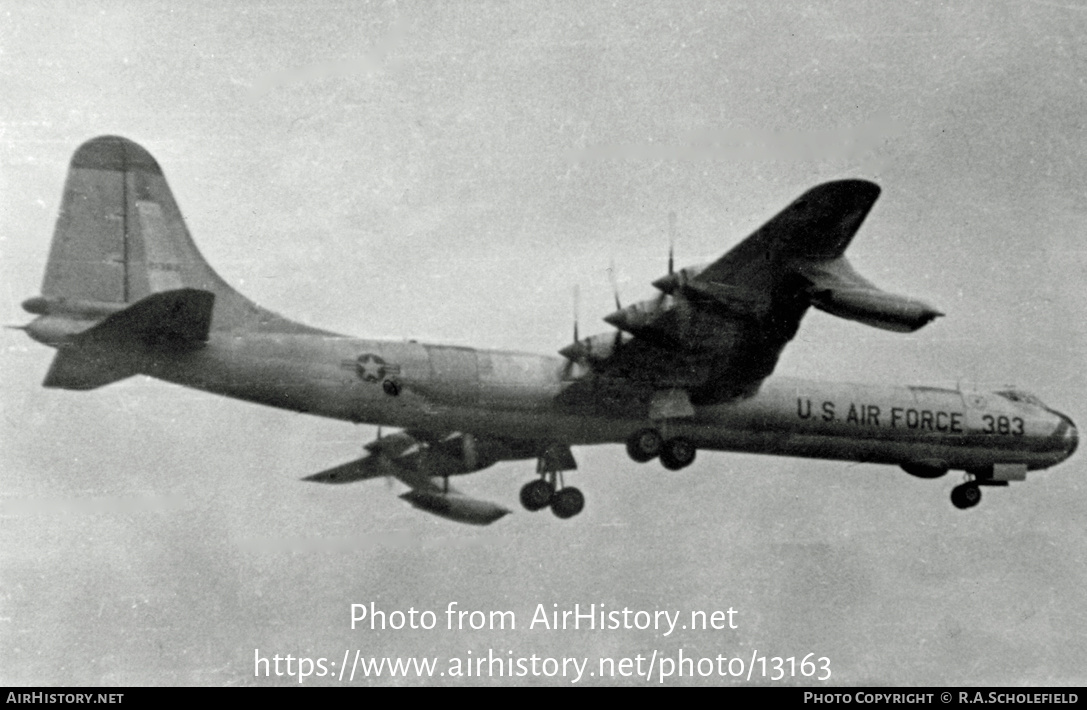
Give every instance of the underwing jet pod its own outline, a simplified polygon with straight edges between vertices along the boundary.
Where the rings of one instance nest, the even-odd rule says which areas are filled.
[[[331,418],[400,428],[368,444],[364,457],[307,477],[310,482],[339,484],[376,478],[396,478],[411,489],[401,497],[416,508],[462,522],[487,525],[510,512],[500,505],[472,498],[449,487],[448,478],[481,470],[501,461],[536,460],[536,477],[521,489],[521,504],[529,510],[551,509],[560,519],[576,516],[586,503],[579,489],[564,485],[563,474],[577,468],[571,446],[623,442],[631,459],[675,470],[691,465],[699,448],[897,465],[914,476],[933,479],[951,470],[965,471],[965,482],[952,489],[952,502],[962,509],[978,504],[981,486],[1003,486],[1066,460],[1077,448],[1078,432],[1071,420],[1022,390],[982,392],[919,386],[877,386],[768,377],[809,308],[896,332],[914,332],[942,314],[922,301],[884,292],[857,274],[845,257],[846,249],[880,194],[880,187],[865,180],[839,180],[814,187],[711,264],[670,271],[655,282],[657,297],[612,312],[605,320],[618,330],[571,342],[554,356],[355,338],[300,324],[264,309],[237,293],[208,266],[192,241],[159,165],[145,149],[122,137],[104,136],[85,142],[72,158],[41,292],[22,305],[37,318],[23,328],[32,338],[58,350],[43,383],[46,387],[88,391],[139,374],[251,402]]]

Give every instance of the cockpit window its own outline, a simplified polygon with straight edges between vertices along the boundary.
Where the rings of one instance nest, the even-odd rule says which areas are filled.
[[[1041,400],[1033,394],[1020,390],[1011,389],[1003,391],[996,392],[996,394],[1005,398],[1013,402],[1017,402],[1024,403],[1040,407],[1045,407]]]

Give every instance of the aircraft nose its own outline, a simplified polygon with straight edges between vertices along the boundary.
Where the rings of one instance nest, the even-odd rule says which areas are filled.
[[[1078,431],[1073,421],[1068,416],[1054,410],[1053,413],[1057,415],[1061,420],[1056,433],[1060,437],[1065,453],[1065,458],[1070,457],[1074,453],[1078,446]]]

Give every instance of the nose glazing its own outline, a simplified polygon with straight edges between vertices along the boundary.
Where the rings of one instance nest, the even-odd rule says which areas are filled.
[[[1065,458],[1069,457],[1074,453],[1078,446],[1078,432],[1074,423],[1068,416],[1054,410],[1050,410],[1062,420],[1056,433],[1060,437],[1065,453]]]

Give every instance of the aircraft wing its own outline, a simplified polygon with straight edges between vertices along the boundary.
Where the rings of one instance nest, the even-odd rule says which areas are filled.
[[[566,396],[574,401],[589,394],[603,380],[629,382],[649,404],[651,418],[693,414],[692,405],[718,403],[753,395],[773,370],[785,345],[795,336],[801,320],[810,306],[875,327],[911,333],[942,314],[921,301],[885,293],[858,275],[843,254],[881,192],[876,184],[862,180],[841,180],[812,188],[715,262],[672,272],[653,283],[661,293],[656,298],[619,309],[603,319],[620,331],[577,341],[560,352],[574,363],[583,365],[591,374],[572,384]]]
[[[306,477],[302,480],[332,484],[339,484],[392,476],[412,489],[399,497],[415,507],[455,521],[481,525],[491,524],[510,512],[499,504],[470,497],[448,486],[448,476],[465,473],[490,465],[498,459],[490,459],[491,448],[485,445],[480,453],[474,436],[457,432],[441,435],[426,432],[405,431],[378,438],[366,445],[367,456]]]

